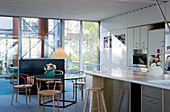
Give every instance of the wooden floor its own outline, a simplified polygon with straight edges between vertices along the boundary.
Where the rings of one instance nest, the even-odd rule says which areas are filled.
[[[10,104],[12,95],[0,95],[0,112],[36,112],[37,102],[37,95],[33,95],[31,96],[32,102],[28,102],[27,106],[25,103],[25,96],[23,95],[19,95],[18,98],[18,102],[15,102],[15,99],[12,106]],[[79,89],[78,94],[78,102],[75,104],[66,108],[60,108],[60,112],[82,112],[83,110],[85,98],[82,102],[81,97],[81,93]],[[72,99],[72,92],[70,91],[69,93],[69,90],[66,94],[67,99]],[[53,110],[53,108],[51,107],[45,107],[45,111],[44,112],[52,112]],[[43,110],[42,106],[39,107],[39,112],[43,112]],[[56,107],[56,112],[58,112],[57,109]],[[56,103],[57,105],[57,102]]]

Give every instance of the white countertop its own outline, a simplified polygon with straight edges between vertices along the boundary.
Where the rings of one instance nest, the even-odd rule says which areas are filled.
[[[123,81],[135,83],[143,85],[145,85],[159,88],[166,89],[170,90],[170,75],[164,74],[160,77],[153,77],[149,75],[149,73],[140,72],[136,72],[125,70],[113,70],[112,72],[104,73],[98,72],[100,71],[95,72],[91,71],[85,71],[86,74],[88,74],[102,77],[107,78]]]

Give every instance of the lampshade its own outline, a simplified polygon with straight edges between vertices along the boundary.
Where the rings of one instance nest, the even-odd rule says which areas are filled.
[[[67,55],[62,47],[57,47],[57,48],[50,57],[51,58],[69,58],[69,56]]]

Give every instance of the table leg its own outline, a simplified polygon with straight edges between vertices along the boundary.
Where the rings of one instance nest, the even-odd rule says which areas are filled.
[[[63,80],[63,107],[65,107],[65,80]]]
[[[76,81],[76,95],[75,102],[77,102],[77,78]]]

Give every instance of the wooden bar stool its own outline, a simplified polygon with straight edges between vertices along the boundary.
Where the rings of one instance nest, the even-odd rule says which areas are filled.
[[[92,107],[93,103],[92,105],[93,99],[93,92],[97,92],[97,101],[98,109],[97,107],[98,111],[99,112],[101,112],[100,107],[100,102],[99,97],[100,99],[99,92],[101,95],[102,100],[101,98],[103,104],[104,110],[104,112],[108,112],[106,110],[106,105],[105,104],[103,92],[104,88],[96,87],[92,87],[94,88],[88,88],[86,89],[87,93],[86,99],[83,112],[86,112],[86,109],[89,96],[89,95],[91,91],[90,105],[89,112],[92,112]]]

